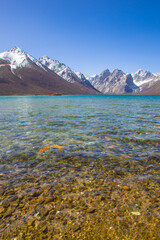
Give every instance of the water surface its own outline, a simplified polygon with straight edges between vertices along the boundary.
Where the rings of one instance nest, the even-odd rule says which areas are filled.
[[[41,239],[88,239],[149,239],[159,239],[159,199],[160,167],[159,163],[160,157],[160,96],[57,96],[53,97],[0,97],[0,229],[0,239]]]
[[[93,158],[111,156],[140,159],[146,157],[160,156],[160,97],[158,96],[58,96],[52,97],[0,97],[0,156],[4,161],[13,156],[22,153],[37,154],[44,147],[57,145],[64,146],[64,149],[60,151],[54,150],[55,154],[65,155],[80,154],[84,156],[92,156]]]

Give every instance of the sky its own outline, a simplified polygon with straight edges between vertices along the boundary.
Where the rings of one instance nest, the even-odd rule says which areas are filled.
[[[144,70],[149,70],[152,72],[160,72],[160,1],[154,0],[150,1],[146,0],[22,0],[6,0],[0,2],[0,52],[6,51],[15,46],[18,46],[36,58],[43,56],[47,56],[60,61],[75,70],[90,76],[94,74],[98,74],[107,68],[112,71],[117,68],[127,72],[135,72],[140,68]]]

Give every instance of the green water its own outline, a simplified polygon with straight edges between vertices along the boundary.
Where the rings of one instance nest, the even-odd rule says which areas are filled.
[[[58,96],[54,97],[0,97],[0,156],[3,161],[21,153],[36,154],[44,147],[57,145],[65,147],[62,150],[52,149],[56,155],[65,155],[80,154],[84,156],[92,156],[93,158],[111,156],[140,159],[146,157],[160,157],[160,97],[158,96]]]
[[[0,170],[3,183],[7,176],[12,186],[12,178],[16,183],[23,177],[31,175],[37,176],[55,172],[55,165],[61,172],[65,165],[70,163],[75,167],[79,166],[82,169],[91,165],[96,161],[109,168],[117,170],[132,171],[133,166],[128,166],[132,163],[138,172],[142,162],[143,168],[151,166],[152,173],[143,171],[146,175],[158,178],[160,151],[160,96],[92,96],[70,96],[36,97],[0,97]],[[70,171],[70,166],[68,166],[67,177]],[[140,176],[143,174],[141,170]]]
[[[55,97],[0,97],[0,223],[0,239],[108,239],[159,239],[158,229],[159,219],[159,203],[160,163],[160,96],[57,96]]]

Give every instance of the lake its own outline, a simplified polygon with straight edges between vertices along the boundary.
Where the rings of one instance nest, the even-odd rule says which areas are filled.
[[[106,195],[105,189],[111,184],[116,193],[126,187],[129,190],[133,188],[144,190],[143,181],[150,181],[156,199],[158,194],[157,185],[160,180],[158,173],[159,169],[160,149],[160,96],[92,96],[76,96],[8,97],[0,97],[0,182],[2,187],[1,194],[1,201],[8,199],[13,195],[22,194],[29,206],[35,192],[40,191],[38,199],[40,194],[45,195],[43,189],[47,187],[57,189],[61,189],[69,186],[74,190],[76,178],[78,183],[89,184],[94,181],[100,187],[102,181],[104,185],[104,189],[99,190],[92,186],[92,191],[99,191],[99,195]],[[19,214],[17,218],[23,224],[18,206],[10,215]],[[5,223],[12,226],[10,217],[6,218],[4,214]],[[3,233],[6,230],[5,226],[2,224],[1,228]],[[136,207],[125,205],[133,211]],[[31,209],[26,207],[25,215]],[[14,194],[9,193],[14,187]],[[57,195],[62,197],[63,196],[62,192]],[[145,202],[148,195],[144,195]],[[44,209],[44,202],[40,207]],[[62,211],[59,206],[57,211]],[[22,206],[25,207],[24,200]],[[63,232],[61,227],[60,234]],[[87,214],[93,213],[88,211]]]
[[[60,151],[56,151],[56,154],[65,155],[80,154],[84,156],[91,156],[95,158],[100,157],[113,156],[135,159],[141,159],[145,157],[160,156],[160,150],[159,146],[160,140],[160,96],[58,96],[54,97],[0,97],[0,143],[1,147],[0,156],[4,160],[24,152],[30,154],[37,153],[42,147],[58,145],[65,147]]]

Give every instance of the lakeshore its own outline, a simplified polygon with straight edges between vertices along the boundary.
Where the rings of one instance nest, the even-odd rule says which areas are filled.
[[[10,177],[6,174],[1,174],[1,199],[0,213],[1,217],[0,224],[1,234],[1,239],[86,239],[159,239],[159,226],[160,220],[159,209],[159,178],[158,173],[152,165],[159,164],[159,159],[149,159],[145,162],[126,161],[110,158],[104,160],[100,159],[85,158],[81,156],[74,156],[55,161],[53,156],[49,157],[45,155],[38,157],[36,161],[34,155],[32,158],[22,155],[11,160],[10,165],[6,171],[13,168],[16,165],[27,165],[23,170],[21,177],[18,177],[19,173],[18,169],[13,171]],[[30,170],[34,167],[34,171]]]

